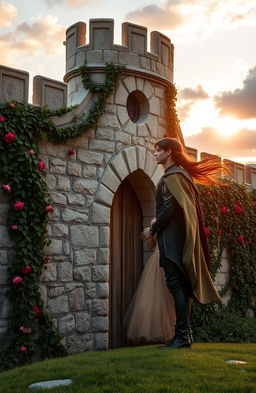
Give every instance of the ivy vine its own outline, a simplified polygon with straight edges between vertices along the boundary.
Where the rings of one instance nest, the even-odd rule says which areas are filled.
[[[2,351],[0,362],[0,370],[25,364],[35,360],[66,355],[67,351],[62,344],[60,336],[54,327],[44,308],[39,289],[39,281],[44,267],[49,261],[49,257],[43,254],[43,250],[50,242],[47,236],[47,225],[49,216],[54,210],[45,180],[45,164],[40,159],[39,142],[45,140],[60,144],[71,138],[78,137],[88,130],[96,127],[99,118],[104,112],[107,98],[116,87],[120,78],[122,70],[126,67],[107,62],[105,69],[105,84],[92,83],[87,66],[83,65],[80,70],[84,87],[92,93],[97,93],[97,99],[86,119],[80,118],[74,118],[70,126],[57,128],[52,121],[51,116],[59,116],[73,109],[73,107],[56,110],[51,110],[46,107],[37,107],[14,101],[0,104],[0,175],[2,183],[1,187],[9,204],[9,209],[7,225],[11,236],[15,243],[15,255],[8,269],[9,276],[8,281],[9,289],[6,293],[12,304],[12,320],[6,349]]]

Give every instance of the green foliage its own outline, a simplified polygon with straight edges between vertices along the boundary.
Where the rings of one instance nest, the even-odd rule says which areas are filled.
[[[85,64],[80,70],[85,88],[97,94],[97,100],[86,119],[73,119],[73,125],[65,128],[56,128],[50,116],[59,116],[73,109],[73,107],[56,110],[51,110],[46,107],[36,107],[18,102],[0,103],[0,176],[3,185],[10,187],[10,191],[6,190],[6,197],[10,205],[8,217],[8,225],[11,236],[15,242],[15,256],[8,270],[9,276],[8,281],[9,289],[7,293],[12,303],[12,327],[8,337],[9,347],[1,353],[0,368],[8,368],[24,364],[36,359],[65,355],[67,350],[62,346],[60,337],[46,313],[39,291],[39,279],[44,267],[45,260],[42,249],[49,244],[46,231],[49,213],[46,209],[47,205],[51,209],[51,200],[45,180],[44,163],[40,161],[38,143],[43,140],[59,143],[65,142],[68,138],[80,136],[87,130],[96,126],[99,118],[103,113],[105,109],[106,100],[117,84],[124,66],[107,63],[106,68],[106,83],[98,85],[90,82],[89,73]],[[14,208],[16,202],[20,202],[18,208]]]
[[[202,330],[206,328],[207,334],[212,340],[218,340],[220,336],[216,332],[214,324],[220,325],[225,320],[227,324],[234,318],[233,314],[239,315],[245,317],[248,310],[255,310],[256,306],[256,289],[255,285],[256,279],[256,243],[255,239],[256,229],[256,189],[249,193],[244,186],[233,182],[227,182],[227,186],[219,187],[215,186],[211,187],[199,186],[205,221],[205,225],[209,230],[208,241],[211,258],[211,274],[214,279],[216,274],[221,265],[221,259],[224,248],[226,248],[229,256],[229,260],[231,263],[228,282],[220,292],[220,296],[231,295],[227,305],[222,304],[205,306],[197,305],[193,306],[193,324],[203,340]],[[243,340],[244,334],[237,332],[232,336],[239,342]],[[256,339],[254,330],[250,336],[252,341]],[[241,319],[241,323],[249,323],[247,319]],[[231,334],[227,334],[228,341]],[[212,336],[216,333],[215,339]],[[254,319],[252,323],[256,323]]]

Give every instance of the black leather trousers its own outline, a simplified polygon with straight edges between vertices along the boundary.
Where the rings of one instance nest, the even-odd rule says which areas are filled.
[[[188,337],[189,327],[189,307],[188,286],[186,282],[184,274],[175,262],[174,262],[161,253],[162,250],[160,250],[161,256],[161,265],[163,268],[165,273],[166,283],[174,299],[176,313],[176,317],[175,336],[186,338]]]

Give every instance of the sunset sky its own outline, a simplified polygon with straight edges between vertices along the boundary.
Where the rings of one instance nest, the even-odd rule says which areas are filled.
[[[21,69],[29,72],[31,87],[33,76],[39,74],[61,81],[65,73],[65,48],[63,44],[66,28],[79,21],[89,22],[91,18],[113,18],[115,22],[115,43],[121,44],[121,24],[126,21],[146,26],[148,31],[157,30],[170,37],[175,47],[174,81],[178,91],[178,99],[177,108],[186,145],[241,162],[256,162],[256,0],[171,0],[167,1],[117,0],[8,0],[0,2],[0,64]]]

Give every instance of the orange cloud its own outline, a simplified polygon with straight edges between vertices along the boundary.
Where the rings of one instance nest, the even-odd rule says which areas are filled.
[[[89,0],[44,0],[48,3],[47,4],[51,6],[55,5],[64,4],[72,7],[76,7],[87,3],[91,0],[87,1]]]
[[[207,92],[205,92],[201,85],[196,86],[198,87],[192,88],[186,88],[179,90],[178,89],[177,110],[180,121],[184,121],[189,118],[191,109],[196,102],[200,100],[205,100],[209,98],[209,96]]]
[[[10,3],[2,2],[0,4],[0,26],[3,28],[11,26],[12,22],[16,19],[17,15],[17,8],[11,4]]]
[[[234,116],[239,119],[247,119],[256,118],[256,66],[250,70],[246,78],[243,82],[243,88],[232,91],[226,91],[215,97],[215,101],[216,107],[220,110],[220,114],[225,115],[230,115]]]
[[[0,35],[0,63],[5,65],[17,67],[20,66],[19,58],[23,56],[32,57],[36,56],[40,54],[53,55],[60,53],[65,35],[65,28],[57,23],[57,18],[50,15],[41,20],[30,24],[24,22],[18,25],[14,31],[7,34]]]

